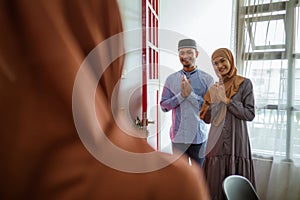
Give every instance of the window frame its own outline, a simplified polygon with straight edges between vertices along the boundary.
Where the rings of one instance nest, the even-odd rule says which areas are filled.
[[[287,84],[286,88],[290,88],[286,92],[286,106],[276,105],[270,104],[264,105],[261,109],[267,110],[272,112],[272,110],[278,112],[282,111],[286,112],[286,134],[285,155],[284,160],[288,161],[292,161],[291,156],[292,148],[291,150],[292,122],[294,113],[300,112],[299,105],[294,105],[295,83],[295,60],[300,58],[300,53],[295,53],[295,8],[300,6],[298,0],[294,0],[270,3],[264,3],[257,5],[248,5],[244,6],[244,0],[235,1],[236,14],[235,19],[235,35],[238,37],[234,40],[237,65],[244,76],[247,76],[247,70],[245,64],[244,66],[245,61],[270,60],[287,60]],[[254,37],[252,34],[252,27],[251,23],[256,22],[268,21],[282,19],[284,20],[285,34],[285,43],[281,45],[261,45],[259,46],[254,43]],[[249,41],[253,52],[245,52],[245,34],[248,34]],[[279,14],[274,15],[275,11]],[[260,49],[262,51],[255,52]],[[284,10],[286,13],[282,14]]]

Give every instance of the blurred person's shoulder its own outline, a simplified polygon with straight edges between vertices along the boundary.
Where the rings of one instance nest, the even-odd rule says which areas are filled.
[[[154,173],[157,178],[153,183],[157,184],[156,194],[164,198],[156,198],[159,199],[203,199],[210,199],[209,194],[208,188],[202,171],[199,166],[194,165],[192,166],[188,164],[186,155],[180,156],[176,155],[168,155],[170,160],[175,159],[174,161],[167,166],[161,169]]]

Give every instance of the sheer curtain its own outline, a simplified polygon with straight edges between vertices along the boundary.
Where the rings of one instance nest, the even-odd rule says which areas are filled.
[[[240,0],[235,3],[236,14],[236,29],[235,42],[237,66],[239,67],[239,73],[251,79],[253,83],[256,102],[256,116],[253,122],[249,123],[249,132],[251,141],[252,153],[254,154],[255,170],[257,182],[257,190],[261,199],[300,199],[300,187],[299,183],[300,177],[300,66],[300,36],[299,13],[300,9],[298,0],[282,1],[284,0]]]

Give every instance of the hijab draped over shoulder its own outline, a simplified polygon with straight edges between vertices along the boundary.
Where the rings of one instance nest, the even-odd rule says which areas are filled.
[[[216,50],[212,53],[211,59],[213,60],[217,58],[218,57],[222,57],[228,59],[231,66],[230,71],[225,75],[220,78],[219,82],[224,84],[225,89],[226,97],[230,99],[237,93],[240,86],[244,80],[244,77],[237,75],[237,69],[235,65],[234,58],[231,51],[229,49],[225,48],[220,48]],[[211,98],[209,93],[208,91],[204,97],[204,101],[202,109],[200,114],[200,118],[203,119],[211,103]],[[215,68],[216,73],[220,73],[216,70]]]

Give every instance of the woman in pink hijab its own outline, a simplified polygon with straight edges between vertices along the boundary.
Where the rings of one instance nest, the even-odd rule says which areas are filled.
[[[214,51],[211,57],[214,68],[216,73],[219,78],[219,82],[212,86],[204,98],[204,103],[201,111],[200,116],[206,123],[211,123],[208,139],[205,159],[203,167],[210,191],[212,199],[225,199],[222,189],[222,182],[227,176],[235,174],[243,176],[250,180],[255,188],[255,180],[254,171],[249,138],[247,128],[247,121],[252,121],[255,116],[255,110],[253,90],[252,84],[250,80],[244,77],[237,75],[237,69],[235,65],[233,56],[230,50],[225,48],[221,48]]]
[[[57,200],[80,199],[110,199],[209,199],[208,191],[202,174],[198,167],[189,166],[183,158],[154,151],[142,137],[137,136],[143,133],[126,125],[115,104],[123,63],[123,44],[122,37],[115,37],[123,31],[117,0],[1,0],[0,5],[0,124],[1,129],[0,140],[0,155],[1,159],[0,172],[0,199],[53,199]]]

